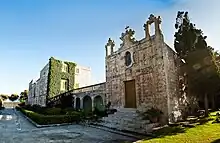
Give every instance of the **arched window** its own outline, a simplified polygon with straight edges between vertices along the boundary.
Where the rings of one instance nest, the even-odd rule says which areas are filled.
[[[125,54],[125,64],[126,66],[130,66],[132,62],[131,55],[131,54],[128,50]]]

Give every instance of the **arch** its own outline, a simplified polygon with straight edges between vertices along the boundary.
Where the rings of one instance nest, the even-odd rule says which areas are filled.
[[[75,102],[76,106],[75,108],[78,109],[80,109],[80,98],[78,96],[76,99],[76,104]]]
[[[103,98],[99,95],[97,96],[95,96],[94,99],[93,104],[94,102],[94,108],[96,108],[100,110],[103,110]]]
[[[92,111],[92,100],[90,96],[86,95],[83,99],[83,108],[86,113],[87,111],[87,113]]]

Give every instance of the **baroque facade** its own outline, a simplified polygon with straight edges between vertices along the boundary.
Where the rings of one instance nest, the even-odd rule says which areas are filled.
[[[35,105],[46,106],[47,102],[47,100],[59,94],[73,89],[77,86],[79,87],[85,85],[89,85],[90,83],[91,73],[91,69],[88,67],[79,66],[72,62],[68,62],[55,59],[55,58],[51,57],[49,61],[46,65],[40,72],[40,78],[34,82],[33,80],[29,83],[28,104],[33,105]],[[85,76],[88,80],[82,80]]]
[[[139,41],[134,38],[135,31],[127,27],[125,32],[121,34],[121,38],[122,42],[119,49],[115,51],[113,50],[115,45],[114,41],[109,38],[108,42],[105,47],[106,49],[106,101],[111,103],[113,107],[118,109],[129,108],[134,109],[140,112],[143,112],[152,107],[160,110],[163,112],[163,116],[164,122],[172,121],[181,118],[182,111],[186,109],[182,101],[178,100],[180,96],[179,88],[180,66],[182,62],[178,57],[174,51],[164,42],[164,38],[160,27],[161,23],[161,18],[155,16],[151,14],[148,20],[144,25],[145,37]],[[150,35],[150,28],[149,28],[151,24],[154,24],[155,30],[155,35]]]

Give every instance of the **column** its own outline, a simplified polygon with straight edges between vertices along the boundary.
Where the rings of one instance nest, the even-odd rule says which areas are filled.
[[[80,109],[83,109],[83,97],[80,97]]]
[[[94,96],[91,96],[92,104],[92,111],[94,111]]]
[[[145,25],[144,23],[144,27],[143,25],[145,32],[145,37],[148,41],[150,38],[149,27],[150,25],[148,20]]]
[[[112,55],[114,51],[113,49],[113,45],[112,44],[110,48],[111,52],[110,50],[111,54]]]
[[[106,44],[105,48],[106,52],[106,58],[108,55],[108,46]]]
[[[156,18],[155,18],[154,24],[155,22],[155,35],[158,36],[156,35],[161,35],[161,31],[160,27],[161,21],[160,17]]]
[[[72,96],[73,104],[74,105],[72,105],[75,110],[76,108],[76,96],[74,95]]]

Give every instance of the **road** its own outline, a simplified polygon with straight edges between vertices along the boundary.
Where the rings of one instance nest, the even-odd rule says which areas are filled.
[[[15,110],[16,109],[3,109],[5,110],[0,110],[0,143],[121,143],[127,141],[131,141],[129,142],[135,141],[135,139],[128,137],[112,133],[98,129],[95,128],[78,125],[70,125],[57,127],[53,127],[37,128],[23,117],[20,112]]]

